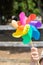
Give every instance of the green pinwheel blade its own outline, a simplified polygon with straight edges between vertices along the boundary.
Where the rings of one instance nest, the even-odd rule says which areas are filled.
[[[22,36],[23,40],[23,44],[29,44],[31,42],[32,36],[32,30],[31,26],[29,31],[28,29],[28,33],[26,35]]]

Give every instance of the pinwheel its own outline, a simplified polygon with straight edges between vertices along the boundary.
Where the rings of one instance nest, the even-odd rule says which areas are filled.
[[[37,17],[35,14],[31,14],[29,15],[31,16],[27,17],[24,12],[22,12],[19,14],[19,18],[20,20],[16,22],[17,21],[12,21],[12,26],[16,28],[16,32],[15,32],[11,35],[16,38],[18,38],[22,37],[23,43],[25,44],[29,44],[31,41],[33,37],[36,41],[37,40],[40,38],[40,33],[37,28],[38,28],[39,26],[40,28],[42,23],[40,21],[36,20],[36,16]]]

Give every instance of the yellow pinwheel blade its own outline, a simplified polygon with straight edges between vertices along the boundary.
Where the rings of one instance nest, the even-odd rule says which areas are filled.
[[[12,34],[12,36],[18,38],[22,36],[23,34],[23,28],[25,27],[21,26],[16,30],[16,32]]]
[[[28,25],[25,25],[23,32],[23,35],[27,34],[29,29],[30,29],[30,25],[26,24]]]

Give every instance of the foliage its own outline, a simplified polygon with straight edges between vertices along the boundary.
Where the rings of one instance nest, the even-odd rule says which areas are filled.
[[[30,13],[34,13],[38,15],[39,13],[40,15],[40,10],[38,9],[38,5],[37,0],[13,0],[13,7],[12,11],[13,15],[17,15],[22,11],[24,11],[28,16]]]
[[[0,10],[3,16],[4,15],[16,15],[16,16],[22,11],[24,11],[25,12],[27,16],[31,13],[34,13],[38,15],[39,13],[40,15],[40,10],[38,8],[38,0],[0,0]]]

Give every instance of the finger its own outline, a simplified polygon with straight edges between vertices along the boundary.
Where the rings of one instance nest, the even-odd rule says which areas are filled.
[[[38,55],[38,52],[31,52],[31,55]]]
[[[39,60],[39,55],[35,56],[30,57],[34,60]]]
[[[31,52],[38,51],[37,48],[33,47],[31,48]]]
[[[33,60],[39,60],[39,57],[34,57]]]
[[[40,55],[36,54],[33,54],[30,56],[34,57],[38,57]]]

